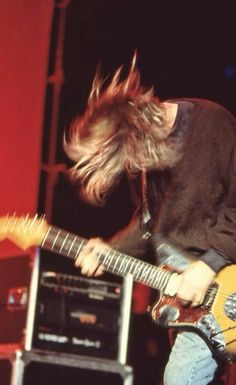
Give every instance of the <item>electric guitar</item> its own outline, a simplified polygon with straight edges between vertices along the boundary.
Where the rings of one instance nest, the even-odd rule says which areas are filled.
[[[176,293],[180,277],[180,273],[167,266],[155,266],[110,248],[107,248],[97,256],[99,262],[109,272],[124,277],[129,274],[133,276],[133,279],[159,291],[158,299],[149,309],[151,316],[156,323],[165,327],[194,331],[200,334],[205,340],[214,353],[227,360],[236,361],[236,265],[233,264],[222,269],[210,286],[201,304],[193,308],[183,306],[176,297]],[[44,218],[31,218],[27,216],[21,217],[13,216],[0,217],[0,240],[8,239],[24,250],[32,246],[39,246],[53,252],[75,260],[85,245],[87,241],[77,235],[48,224]]]

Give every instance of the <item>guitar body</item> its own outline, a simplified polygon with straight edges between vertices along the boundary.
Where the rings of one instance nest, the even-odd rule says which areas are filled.
[[[189,330],[197,332],[205,339],[209,346],[215,352],[229,360],[236,361],[236,288],[235,284],[236,270],[236,265],[230,265],[222,270],[217,276],[212,286],[210,295],[206,302],[198,307],[187,307],[183,306],[176,296],[172,297],[161,293],[160,297],[149,310],[152,317],[155,322],[162,326],[174,328],[182,330]]]
[[[217,293],[215,302],[212,307],[212,312],[215,316],[220,327],[221,331],[224,331],[225,343],[227,347],[227,350],[232,358],[234,354],[234,361],[236,358],[236,300],[236,287],[235,283],[236,275],[236,265],[232,265],[223,269],[217,276],[216,281],[219,286],[219,293]]]

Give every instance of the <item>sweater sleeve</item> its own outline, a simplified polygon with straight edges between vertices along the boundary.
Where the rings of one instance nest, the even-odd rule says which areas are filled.
[[[236,145],[231,153],[229,172],[228,186],[227,193],[218,213],[216,222],[210,227],[208,234],[208,241],[211,248],[202,257],[203,262],[204,261],[216,271],[220,270],[223,267],[231,263],[236,263]]]

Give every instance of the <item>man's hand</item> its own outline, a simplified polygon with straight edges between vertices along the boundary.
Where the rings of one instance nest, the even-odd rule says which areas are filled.
[[[104,271],[104,270],[103,266],[99,263],[98,256],[101,254],[106,254],[109,249],[110,249],[109,245],[99,238],[91,238],[84,247],[82,251],[80,253],[75,262],[75,266],[81,268],[81,273],[88,276],[97,276],[101,275]]]
[[[199,260],[192,263],[185,269],[181,275],[181,279],[180,284],[177,291],[177,297],[185,304],[191,304],[191,306],[198,306],[202,301],[206,293],[209,286],[215,278],[216,274],[207,264]]]

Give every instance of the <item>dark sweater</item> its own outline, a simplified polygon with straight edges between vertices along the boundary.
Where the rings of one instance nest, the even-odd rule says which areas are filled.
[[[153,233],[159,233],[172,238],[182,245],[185,249],[198,254],[200,258],[217,271],[230,262],[236,263],[236,118],[224,108],[216,103],[202,99],[185,99],[187,104],[193,104],[189,114],[187,128],[182,136],[183,144],[183,154],[181,160],[171,169],[149,174],[147,183],[149,208],[153,218],[151,229]],[[148,242],[142,238],[142,229],[139,218],[136,214],[129,227],[119,233],[112,241],[112,245],[131,255],[142,256],[145,252]],[[171,101],[177,103],[184,103],[184,99]],[[186,121],[181,122],[186,125]]]

